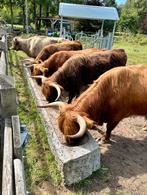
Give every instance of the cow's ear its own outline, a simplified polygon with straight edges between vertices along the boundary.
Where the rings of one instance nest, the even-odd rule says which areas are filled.
[[[17,37],[14,37],[13,41],[15,45],[18,45],[19,43]]]
[[[91,129],[92,129],[93,125],[94,127],[95,122],[91,119],[86,116],[83,116],[83,117],[85,120],[88,128]]]

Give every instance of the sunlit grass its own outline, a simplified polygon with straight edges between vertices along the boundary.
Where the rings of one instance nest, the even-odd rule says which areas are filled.
[[[120,37],[122,38],[119,38],[119,40],[115,41],[114,42],[113,48],[121,48],[125,49],[126,52],[128,56],[128,59],[127,64],[130,65],[142,64],[146,64],[147,66],[147,42],[144,44],[138,43],[137,39],[135,42],[135,38],[136,39],[134,36],[134,40],[130,40],[130,42],[127,38],[127,41],[124,37]]]

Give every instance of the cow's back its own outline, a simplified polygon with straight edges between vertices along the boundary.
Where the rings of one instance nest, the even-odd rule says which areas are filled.
[[[56,37],[52,37],[40,36],[36,36],[31,39],[30,40],[30,51],[32,56],[33,54],[33,57],[36,57],[42,49],[46,46],[51,44],[58,43],[65,41],[66,41],[65,39]]]

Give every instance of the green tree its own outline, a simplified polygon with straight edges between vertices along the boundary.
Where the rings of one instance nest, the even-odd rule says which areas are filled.
[[[101,6],[104,6],[104,2],[100,0],[86,0],[85,3],[87,5]]]
[[[137,10],[135,6],[134,1],[130,0],[127,0],[126,4],[124,6],[121,11],[121,14],[119,22],[119,28],[121,31],[125,31],[128,30],[134,33],[137,33],[138,31],[138,24],[139,18]]]
[[[13,32],[13,24],[14,23],[13,19],[14,21],[13,16],[13,9],[12,0],[9,0],[10,11],[11,15],[11,27]]]
[[[117,7],[117,5],[115,1],[116,0],[105,0],[105,6],[112,7]]]
[[[4,8],[9,7],[10,11],[11,27],[13,31],[14,16],[13,18],[13,4],[12,0],[1,0],[1,6],[0,6],[2,9],[6,9]],[[2,13],[2,15],[3,15],[3,14]],[[3,18],[4,18],[4,17],[3,16]]]
[[[138,14],[139,18],[138,22],[139,20],[139,30],[144,33],[147,33],[147,1],[145,0],[135,0],[135,4],[134,4]]]
[[[101,21],[95,20],[79,20],[79,22],[77,26],[77,27],[79,31],[94,32],[98,31],[101,25]],[[85,5],[100,6],[104,6],[104,2],[101,0],[85,0],[84,3]]]

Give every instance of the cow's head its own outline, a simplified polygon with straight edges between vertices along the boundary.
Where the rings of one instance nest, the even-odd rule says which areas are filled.
[[[58,100],[61,95],[62,89],[63,91],[63,87],[56,83],[57,82],[53,82],[50,80],[51,79],[44,76],[41,75],[37,76],[30,76],[33,78],[38,79],[36,80],[41,79],[42,87],[42,92],[46,98],[46,100],[50,102],[54,102],[54,101]],[[39,82],[38,80],[37,82]]]
[[[31,72],[33,76],[42,75],[47,76],[48,70],[48,68],[43,67],[43,66],[42,62],[41,64],[34,64],[33,69],[32,67]]]
[[[54,101],[58,100],[61,95],[61,91],[63,90],[63,87],[56,83],[48,80],[44,80],[43,82],[42,80],[42,92],[46,98],[46,100],[50,102],[54,102]]]
[[[72,111],[70,108],[70,105],[67,104],[62,102],[54,102],[49,104],[41,106],[41,105],[37,107],[48,107],[59,106],[60,113],[58,119],[58,125],[60,130],[63,134],[67,143],[71,145],[74,145],[82,139],[88,128],[90,129],[93,127],[94,123],[94,121],[89,118],[86,114],[86,113]]]
[[[72,111],[68,111],[64,110],[64,107],[61,107],[60,110],[60,114],[58,118],[58,125],[60,130],[63,134],[65,138],[66,142],[72,145],[74,145],[82,139],[87,130],[87,128],[92,128],[93,124],[93,121],[86,116],[84,116],[84,113],[79,113]]]
[[[48,71],[48,69],[43,67],[40,63],[39,65],[34,66],[33,73],[31,74],[35,76],[36,75],[42,75],[46,76]]]
[[[47,76],[48,76],[47,72],[48,74],[48,69],[43,67],[42,64],[33,64],[28,66],[30,69],[32,77],[34,76],[38,76],[39,74],[39,77],[36,77],[36,81],[38,84],[39,85],[43,84],[42,83],[42,79],[43,81],[42,75],[46,77]]]
[[[14,37],[12,41],[12,45],[11,49],[13,49],[17,51],[21,49],[20,46],[19,42],[18,37]]]

